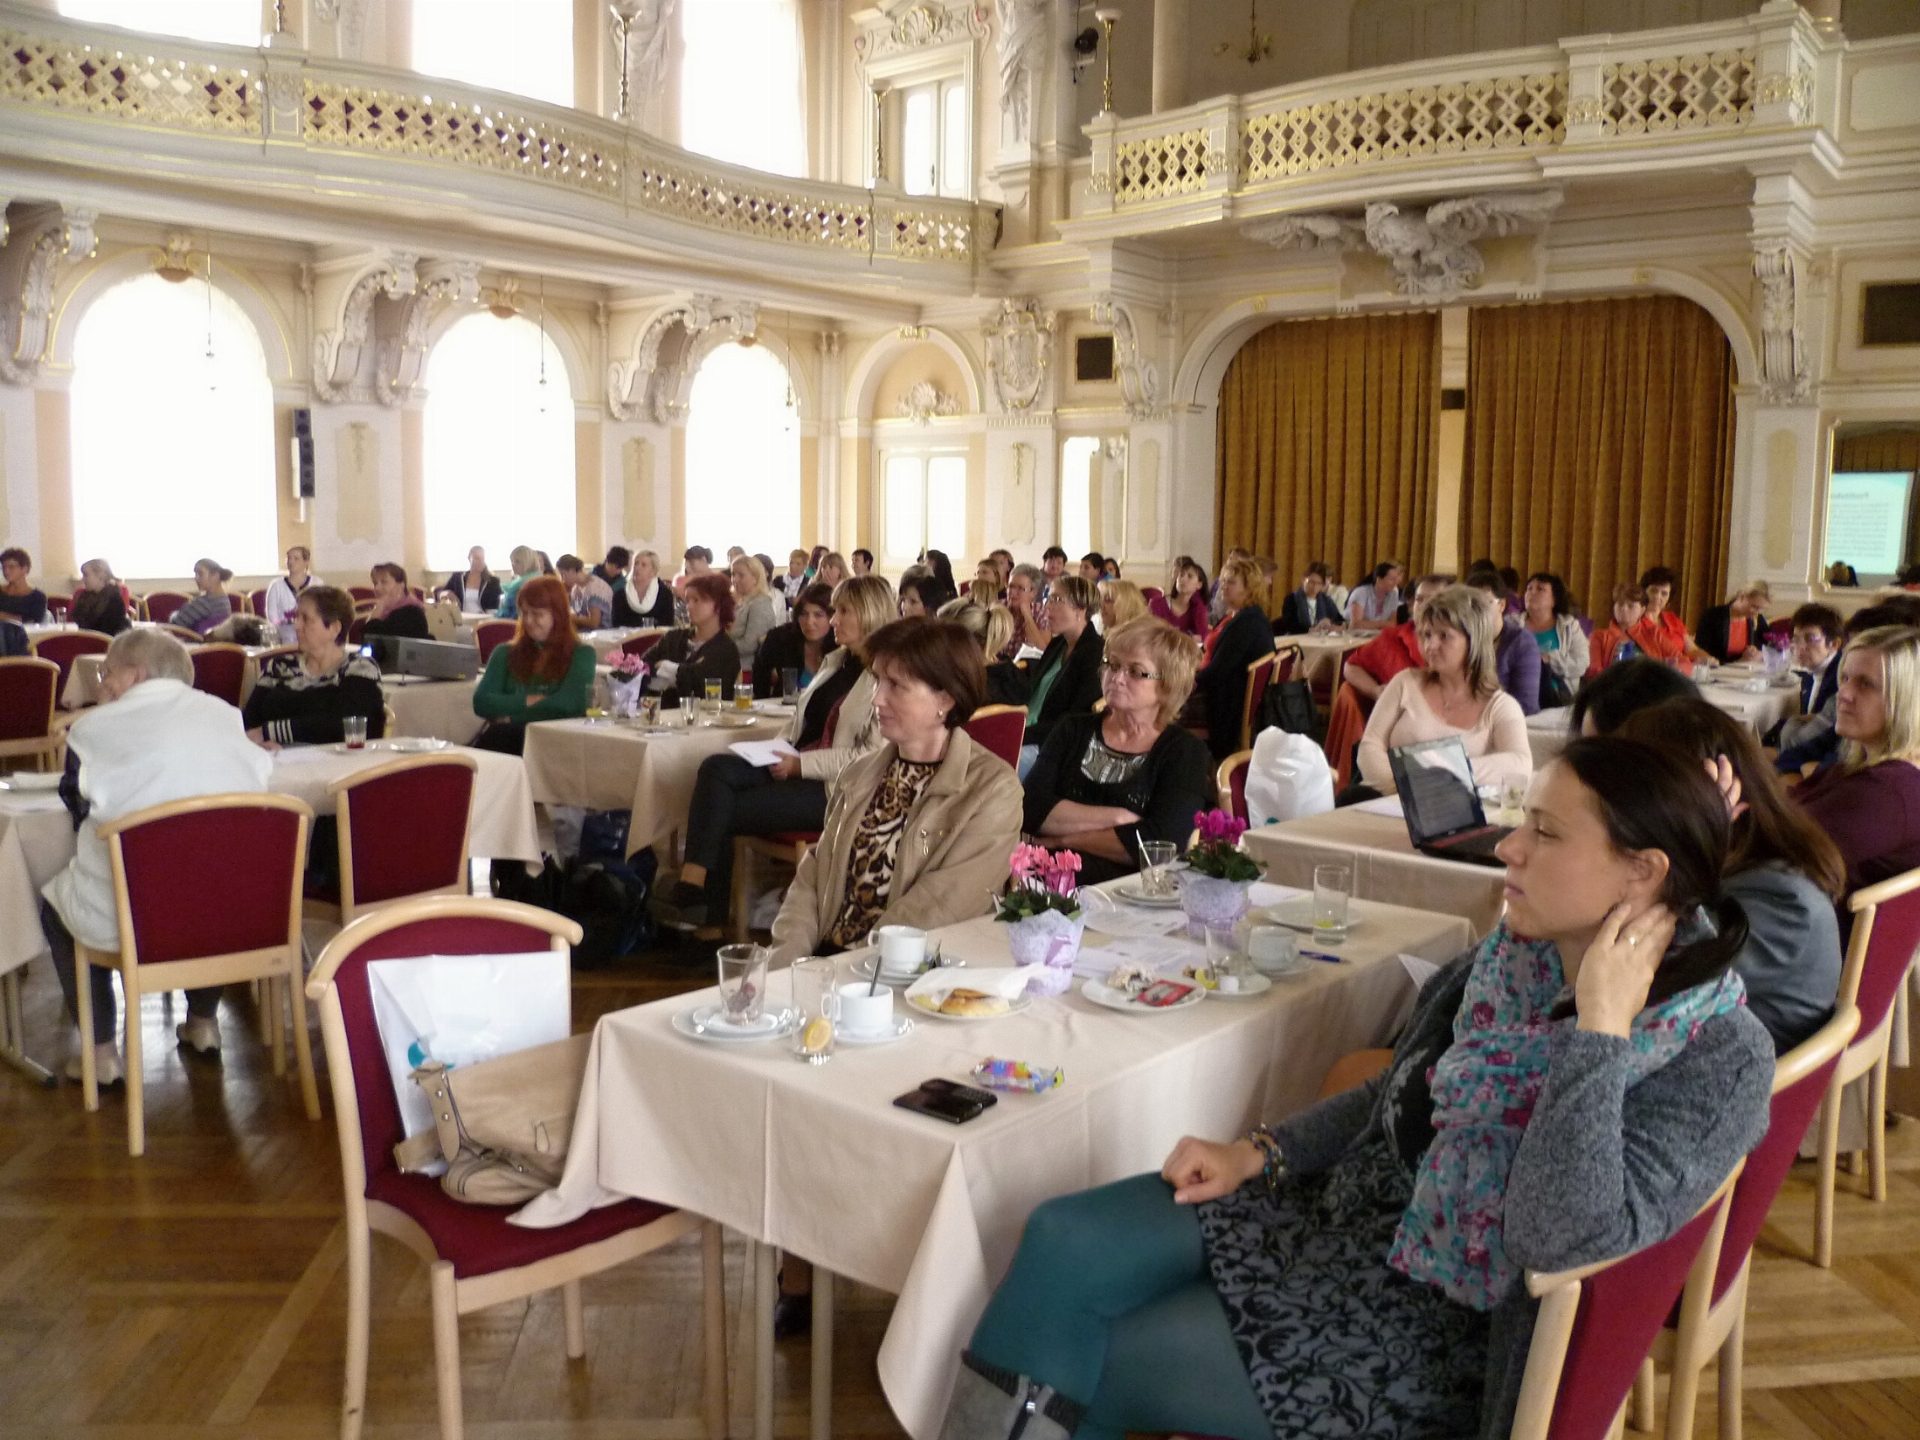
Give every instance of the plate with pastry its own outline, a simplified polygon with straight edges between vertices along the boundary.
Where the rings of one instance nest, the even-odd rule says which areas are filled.
[[[941,1019],[968,1022],[993,1020],[1024,1011],[1033,1003],[1027,991],[1032,972],[1013,967],[965,969],[949,965],[928,971],[913,981],[903,996],[908,1010]]]
[[[948,991],[943,995],[908,995],[907,1004],[919,1013],[943,1019],[970,1022],[998,1019],[1025,1011],[1031,1004],[1031,998],[1024,994],[1012,1000],[1000,995],[960,986]]]

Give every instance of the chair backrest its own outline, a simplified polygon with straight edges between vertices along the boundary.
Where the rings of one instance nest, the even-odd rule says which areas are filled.
[[[241,954],[300,943],[302,884],[312,811],[302,800],[277,794],[223,794],[185,800],[148,808],[99,827],[108,844],[114,874],[123,953],[142,965]],[[215,897],[207,888],[206,856],[244,856],[244,863],[223,868]]]
[[[1255,720],[1259,714],[1267,688],[1272,679],[1276,662],[1276,654],[1270,653],[1248,664],[1239,741],[1241,749],[1251,745]]]
[[[191,628],[168,623],[159,627],[187,646],[196,647],[205,641],[205,636]]]
[[[1274,656],[1274,667],[1269,680],[1270,684],[1285,683],[1293,678],[1302,657],[1298,646],[1284,646],[1276,649]]]
[[[59,621],[64,621],[69,613],[73,602],[71,597],[59,595],[53,595],[48,597],[47,603],[49,614]]]
[[[158,623],[165,623],[170,620],[174,612],[187,603],[189,596],[178,592],[154,591],[141,598],[142,618]]]
[[[11,657],[0,660],[0,740],[10,741],[43,738],[51,733],[53,715],[63,677],[62,669],[51,660],[34,657]]]
[[[333,781],[328,792],[337,796],[342,909],[349,918],[362,908],[406,896],[426,894],[462,885],[465,876],[476,763],[469,755],[429,754],[407,757]]]
[[[475,641],[481,663],[485,664],[493,651],[502,644],[511,642],[517,629],[517,622],[510,620],[485,620],[474,626]]]
[[[244,647],[232,644],[216,643],[195,646],[190,655],[194,673],[194,688],[226,701],[238,708],[241,704],[249,657]]]
[[[321,1006],[323,1035],[349,1188],[394,1168],[392,1149],[405,1136],[373,1009],[366,969],[369,961],[443,955],[482,955],[526,953],[548,948],[563,950],[582,937],[579,926],[557,913],[518,903],[479,897],[439,896],[406,901],[357,918],[334,937],[317,960],[307,985],[307,996]]]
[[[246,598],[249,613],[259,616],[264,617],[267,591],[263,589],[256,589],[247,593]]]
[[[667,631],[661,630],[652,630],[634,635],[621,642],[618,648],[621,653],[641,658],[652,649]]]
[[[1252,749],[1244,749],[1231,755],[1221,762],[1216,771],[1217,804],[1243,822],[1248,820],[1245,786],[1253,753]]]
[[[1676,1300],[1692,1280],[1697,1280],[1698,1304],[1703,1305],[1726,1225],[1727,1199],[1741,1171],[1738,1165],[1701,1209],[1669,1238],[1621,1257],[1572,1271],[1527,1277],[1529,1288],[1540,1300],[1511,1440],[1603,1440]]]
[[[349,586],[348,592],[356,604],[371,603],[377,600],[377,593],[369,586]]]
[[[1860,1011],[1860,1035],[1871,1035],[1885,1019],[1920,944],[1920,868],[1854,892],[1849,901],[1854,918],[1837,1004],[1843,1007],[1851,1005]]]
[[[977,709],[963,727],[972,739],[1011,766],[1017,767],[1028,714],[1023,706],[993,705]]]
[[[105,654],[111,644],[111,637],[94,631],[81,630],[43,634],[34,638],[31,643],[34,655],[52,662],[59,668],[58,688],[63,692],[75,658],[84,654]]]
[[[1330,710],[1323,751],[1334,770],[1336,792],[1346,789],[1351,776],[1355,747],[1364,734],[1367,720],[1360,699],[1351,685],[1342,685],[1335,694]]]

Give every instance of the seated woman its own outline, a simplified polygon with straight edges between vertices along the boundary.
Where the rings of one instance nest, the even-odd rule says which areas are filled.
[[[1646,615],[1647,602],[1645,589],[1636,583],[1624,582],[1614,586],[1610,603],[1611,624],[1595,630],[1589,641],[1589,663],[1584,676],[1589,680],[1595,678],[1620,659],[1633,657],[1639,653],[1639,643],[1633,636]]]
[[[727,578],[711,571],[684,579],[682,593],[688,616],[688,625],[665,634],[645,656],[653,671],[648,687],[661,695],[665,708],[678,708],[684,697],[695,701],[704,698],[707,681],[719,682],[723,697],[731,699],[740,670],[739,653],[726,632],[734,618],[734,598]]]
[[[1417,627],[1423,666],[1398,673],[1385,687],[1370,716],[1357,753],[1363,785],[1382,795],[1396,790],[1388,752],[1410,744],[1456,735],[1463,740],[1478,784],[1498,784],[1512,777],[1525,778],[1531,773],[1532,759],[1525,719],[1515,698],[1497,686],[1495,670],[1496,614],[1478,590],[1453,585],[1426,603]]]
[[[1208,606],[1209,580],[1205,570],[1191,556],[1180,556],[1173,562],[1165,595],[1154,596],[1148,602],[1150,613],[1172,625],[1176,630],[1201,642],[1209,632]]]
[[[1559,708],[1570,704],[1590,665],[1590,648],[1588,638],[1573,610],[1572,601],[1564,581],[1556,573],[1542,571],[1530,576],[1524,589],[1521,621],[1536,643],[1542,662],[1539,689],[1540,708]]]
[[[1749,580],[1726,604],[1709,607],[1701,615],[1696,638],[1698,646],[1720,664],[1759,660],[1762,655],[1760,640],[1769,626],[1763,609],[1772,602],[1770,587],[1764,579]]]
[[[1729,844],[1726,804],[1696,761],[1632,741],[1576,740],[1533,784],[1524,825],[1500,843],[1510,888],[1506,920],[1426,983],[1384,1075],[1230,1144],[1183,1138],[1161,1171],[1042,1203],[964,1353],[942,1440],[1001,1439],[1038,1385],[1054,1393],[1024,1428],[1028,1440],[1115,1440],[1128,1430],[1235,1437],[1509,1435],[1536,1312],[1523,1272],[1570,1269],[1652,1245],[1680,1229],[1766,1131],[1775,1052],[1732,966],[1746,935],[1745,917],[1720,886]]]
[[[210,559],[200,559],[194,567],[194,579],[198,593],[173,612],[168,623],[195,631],[203,636],[229,617],[235,609],[234,598],[225,591],[224,585],[232,579],[232,572]]]
[[[623,588],[615,592],[615,624],[655,628],[670,628],[674,623],[674,594],[671,586],[660,578],[658,557],[655,551],[644,549],[635,553]]]
[[[942,602],[940,587],[931,574],[916,567],[909,567],[908,571],[903,573],[898,593],[898,618],[930,618]]]
[[[473,744],[479,748],[518,755],[524,752],[526,726],[532,722],[583,717],[592,698],[597,654],[576,635],[566,588],[555,576],[528,576],[518,591],[518,623],[513,641],[495,648],[474,693],[473,709],[487,724]]]
[[[755,698],[780,698],[784,692],[784,672],[792,670],[800,690],[807,688],[837,643],[833,633],[833,594],[825,585],[812,585],[800,592],[793,602],[794,619],[769,631],[759,644],[752,666]]]
[[[1300,588],[1285,597],[1274,625],[1280,635],[1296,635],[1345,627],[1346,619],[1329,592],[1332,570],[1325,561],[1315,561],[1308,566]]]
[[[1081,884],[1094,884],[1139,870],[1141,841],[1167,841],[1184,851],[1197,812],[1213,807],[1212,761],[1204,743],[1174,723],[1191,689],[1199,655],[1189,639],[1154,617],[1144,616],[1107,632],[1102,672],[1105,713],[1067,716],[1054,730],[1025,781],[1024,829],[1048,845],[1070,847],[1082,856]]]
[[[862,945],[878,926],[892,924],[931,929],[984,913],[986,897],[1003,885],[1021,826],[1022,795],[1012,767],[979,746],[960,728],[987,696],[980,647],[964,630],[945,621],[910,620],[885,625],[866,641],[875,684],[874,709],[885,744],[842,771],[831,792],[820,839],[801,863],[773,927],[773,957],[782,964],[805,955],[831,955]]]
[[[819,829],[824,822],[828,788],[847,767],[882,744],[874,707],[875,679],[867,664],[867,639],[893,620],[894,598],[890,584],[879,576],[862,576],[843,582],[831,600],[831,623],[839,646],[826,652],[782,736],[800,753],[760,768],[729,752],[709,756],[701,763],[689,809],[683,864],[679,880],[655,911],[665,920],[697,925],[728,915],[734,837]],[[812,596],[826,587],[816,586],[803,593],[803,604]]]
[[[1844,887],[1844,864],[1834,844],[1789,799],[1749,727],[1701,698],[1678,698],[1635,713],[1614,732],[1621,738],[1669,748],[1712,767],[1730,797],[1731,843],[1723,886],[1743,906],[1750,933],[1734,965],[1746,986],[1748,1006],[1769,1032],[1780,1055],[1810,1037],[1831,1016],[1837,996],[1843,958],[1834,904]]]
[[[1102,578],[1095,586],[1099,604],[1100,630],[1103,635],[1124,624],[1149,615],[1146,597],[1132,582],[1116,578]]]
[[[776,627],[778,621],[763,569],[756,557],[744,555],[732,562],[729,573],[735,600],[735,619],[729,623],[728,634],[738,654],[741,667],[750,669],[762,638]]]
[[[542,558],[536,549],[524,545],[514,547],[509,553],[510,577],[500,588],[496,619],[514,619],[518,618],[517,601],[518,592],[529,579],[540,576],[543,572]]]
[[[1042,617],[1042,600],[1047,581],[1038,567],[1023,562],[1012,569],[1007,586],[1007,607],[1014,619],[1015,633],[1008,645],[1001,652],[989,657],[990,664],[996,660],[1013,661],[1022,647],[1029,647],[1036,652],[1044,652],[1051,638]]]
[[[296,607],[294,621],[298,653],[278,656],[265,663],[243,710],[248,735],[268,747],[341,742],[344,737],[343,720],[350,715],[365,718],[370,739],[384,735],[385,702],[377,663],[345,648],[344,639],[354,617],[354,602],[346,591],[318,584],[303,592]]]
[[[397,564],[388,562],[374,565],[370,571],[370,581],[375,594],[374,607],[362,630],[363,639],[385,636],[426,640],[431,638],[425,607],[409,590],[407,572]]]
[[[9,547],[0,551],[0,575],[4,575],[4,584],[0,584],[0,613],[27,625],[46,623],[48,613],[46,595],[30,583],[31,559],[27,551],[18,547]]]
[[[1247,666],[1275,650],[1271,624],[1263,608],[1267,593],[1259,568],[1250,558],[1233,558],[1222,566],[1218,591],[1226,613],[1204,641],[1205,660],[1195,680],[1199,714],[1206,726],[1208,747],[1216,761],[1223,760],[1240,748],[1243,706],[1246,698]]]
[[[1646,595],[1646,614],[1629,634],[1646,656],[1672,665],[1684,674],[1691,674],[1695,663],[1715,663],[1712,656],[1698,646],[1686,630],[1683,620],[1670,606],[1677,581],[1675,573],[1669,567],[1655,566],[1646,571],[1638,580]]]
[[[116,636],[132,624],[120,583],[105,560],[96,558],[86,562],[81,566],[82,589],[75,595],[69,618],[78,628]]]
[[[476,545],[469,552],[468,570],[450,575],[441,592],[453,599],[464,615],[496,612],[501,604],[502,584],[487,568],[485,550]]]
[[[1496,569],[1470,569],[1463,583],[1480,592],[1495,620],[1497,637],[1495,659],[1496,676],[1499,687],[1517,701],[1524,716],[1537,713],[1540,708],[1540,692],[1543,667],[1541,652],[1519,614],[1508,607],[1512,594]]]
[[[1793,798],[1836,844],[1845,862],[1847,892],[1920,866],[1920,629],[1888,626],[1854,634],[1842,655],[1834,730],[1840,741],[1838,758],[1792,790]]]
[[[1092,584],[1076,576],[1060,576],[1049,582],[1045,603],[1050,639],[1041,657],[1022,666],[1004,663],[994,664],[988,678],[994,702],[1023,705],[1028,711],[1020,764],[1022,774],[1030,770],[1042,744],[1066,715],[1090,713],[1101,696],[1100,679],[1101,641],[1090,620],[1098,601]]]
[[[614,593],[609,582],[577,556],[564,553],[556,563],[555,574],[567,588],[577,628],[583,630],[595,630],[608,627],[613,623]]]

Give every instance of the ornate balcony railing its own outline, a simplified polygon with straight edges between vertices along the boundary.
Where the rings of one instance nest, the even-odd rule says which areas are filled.
[[[980,209],[969,202],[898,196],[753,172],[683,151],[596,115],[493,92],[279,48],[252,50],[127,33],[0,4],[0,113],[50,122],[77,116],[141,129],[141,149],[176,152],[217,182],[224,162],[241,184],[266,143],[272,164],[333,172],[343,157],[379,157],[446,168],[440,189],[459,189],[459,172],[505,177],[525,183],[525,204],[565,195],[563,209],[582,218],[642,228],[653,217],[749,240],[896,261],[920,274],[931,264],[970,274],[982,246]],[[0,152],[18,146],[46,159],[45,126],[0,125]],[[361,167],[355,178],[377,195],[383,175]],[[417,177],[395,171],[392,183],[417,199]],[[253,142],[243,152],[208,140]]]

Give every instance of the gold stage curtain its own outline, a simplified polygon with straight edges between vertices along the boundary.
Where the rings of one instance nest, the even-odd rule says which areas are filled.
[[[1611,588],[1657,564],[1668,565],[1681,579],[1672,605],[1693,627],[1701,610],[1725,599],[1734,431],[1734,363],[1726,337],[1707,311],[1677,296],[1473,308],[1470,317],[1466,439],[1459,530],[1462,563],[1485,555],[1526,575],[1544,569],[1561,574],[1586,614],[1609,624]]]
[[[1836,472],[1920,472],[1920,430],[1890,427],[1836,436],[1832,468]],[[1920,554],[1920,505],[1911,505],[1902,563],[1911,564]]]
[[[1294,588],[1310,561],[1325,560],[1341,582],[1351,585],[1383,558],[1403,559],[1417,572],[1430,564],[1434,533],[1439,369],[1438,315],[1425,312],[1283,322],[1258,333],[1235,355],[1223,379],[1217,420],[1216,535],[1221,554],[1233,544],[1277,559],[1286,589]]]

